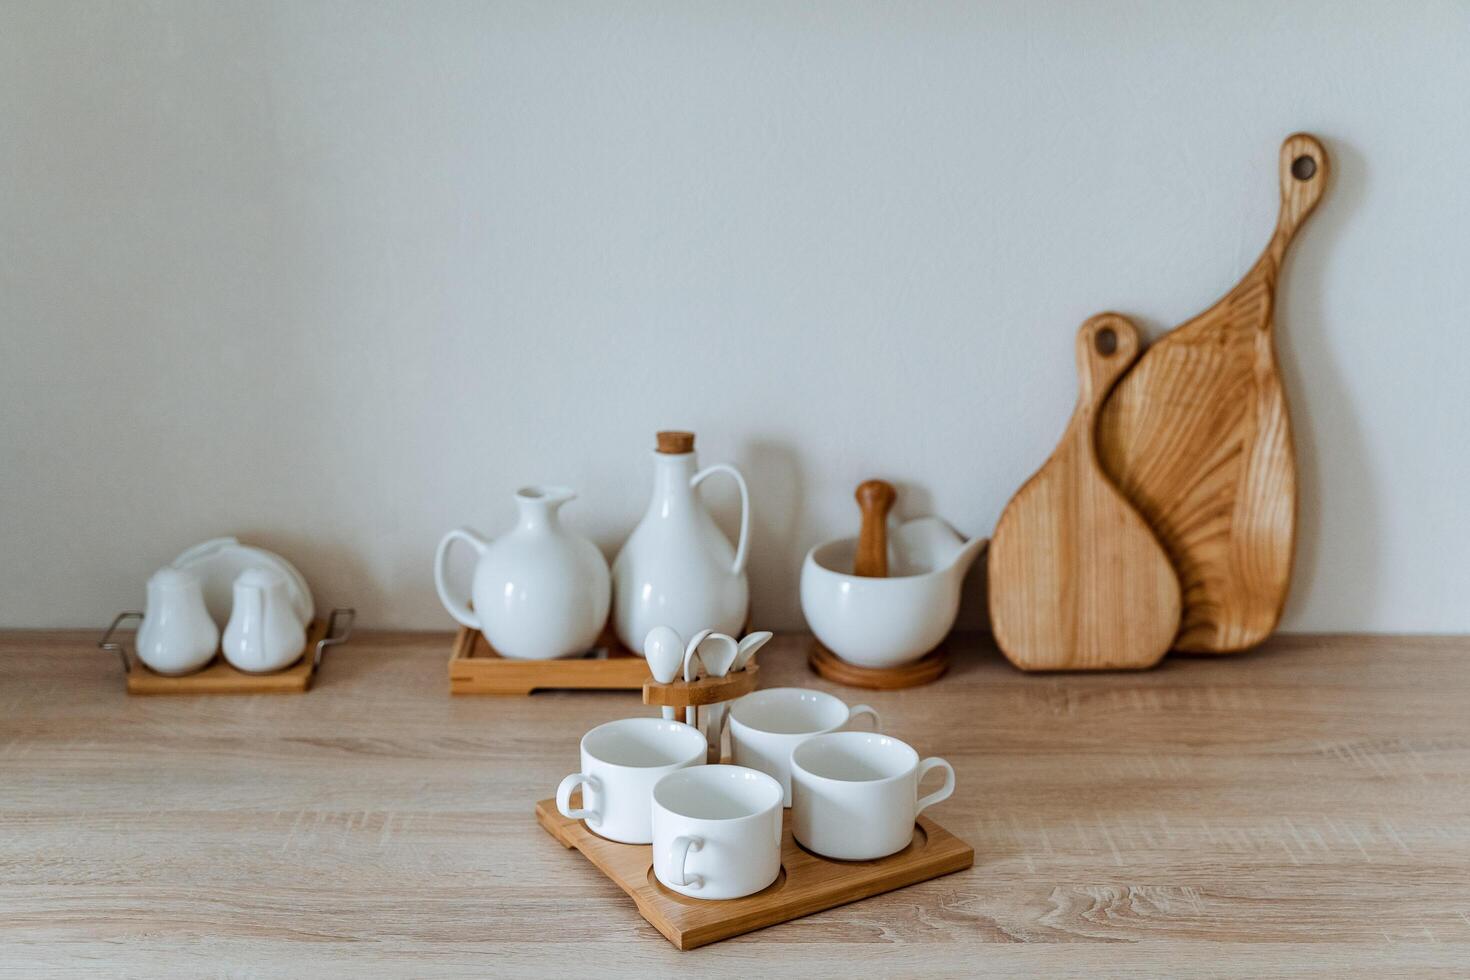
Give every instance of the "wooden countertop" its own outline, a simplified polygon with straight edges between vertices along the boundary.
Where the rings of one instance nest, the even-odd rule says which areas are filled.
[[[450,698],[446,678],[449,635],[361,634],[329,655],[316,689],[307,695],[127,698],[118,666],[89,633],[0,633],[0,946],[6,966],[31,976],[92,970],[151,974],[676,976],[781,970],[783,975],[1076,974],[1235,972],[1252,974],[1461,973],[1470,962],[1470,638],[1282,637],[1244,657],[1170,659],[1158,670],[1136,674],[1025,676],[1005,665],[985,636],[962,639],[952,674],[933,686],[902,692],[842,691],[808,674],[803,636],[782,636],[760,655],[763,683],[819,686],[879,707],[887,730],[955,764],[957,795],[929,813],[976,848],[974,869],[683,954],[647,926],[621,891],[537,827],[532,810],[576,764],[578,736],[592,724],[645,711],[635,694],[551,693],[525,698]]]

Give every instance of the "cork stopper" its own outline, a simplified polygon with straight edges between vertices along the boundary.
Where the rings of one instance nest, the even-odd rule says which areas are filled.
[[[680,431],[659,431],[657,435],[657,452],[664,454],[683,454],[693,452],[695,437],[694,432]]]

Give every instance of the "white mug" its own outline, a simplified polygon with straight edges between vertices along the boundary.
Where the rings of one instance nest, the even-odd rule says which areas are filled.
[[[783,813],[781,788],[773,777],[750,768],[728,765],[706,765],[675,772],[662,778],[653,789],[652,808],[654,874],[662,884],[681,895],[703,899],[734,899],[764,890],[779,877]]]
[[[807,738],[841,729],[857,716],[868,714],[876,731],[881,725],[877,710],[865,704],[850,708],[839,698],[821,691],[798,688],[772,688],[756,691],[739,699],[730,707],[729,720],[733,763],[762,771],[776,778],[783,788],[783,805],[791,807],[791,781],[790,758],[793,749]]]
[[[906,743],[878,733],[838,732],[808,738],[792,752],[793,830],[796,840],[809,850],[826,857],[842,860],[874,860],[897,852],[911,844],[917,815],[924,809],[949,797],[955,788],[955,773],[948,761],[933,757],[920,760],[917,752]],[[923,775],[936,768],[946,771],[944,786],[927,796],[916,798]]]
[[[654,785],[665,775],[683,768],[704,763],[708,746],[702,732],[681,722],[651,717],[636,717],[610,722],[592,729],[581,739],[581,771],[564,778],[557,790],[557,808],[565,818],[584,821],[588,829],[605,838],[622,843],[647,844],[652,841],[650,801]],[[573,810],[570,805],[571,792],[582,785],[582,808]]]

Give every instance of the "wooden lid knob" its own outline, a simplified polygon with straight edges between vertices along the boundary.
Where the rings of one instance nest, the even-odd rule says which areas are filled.
[[[856,488],[855,497],[862,511],[862,521],[854,563],[854,574],[863,577],[887,577],[886,527],[887,515],[896,498],[896,492],[892,485],[882,480],[868,480]]]
[[[683,431],[659,431],[657,435],[657,452],[665,454],[684,454],[694,451],[695,436],[693,432]]]

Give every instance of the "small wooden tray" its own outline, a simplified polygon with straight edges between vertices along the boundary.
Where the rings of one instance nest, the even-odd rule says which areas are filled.
[[[621,646],[609,625],[598,639],[596,647],[586,655],[576,658],[534,661],[505,658],[496,652],[480,631],[461,626],[455,638],[448,667],[451,694],[528,695],[539,689],[588,689],[639,690],[652,679],[645,659]]]
[[[119,643],[111,641],[112,633],[125,618],[142,616],[137,613],[120,614],[99,644],[99,648],[120,654],[126,675],[126,689],[129,695],[188,695],[286,693],[305,693],[311,686],[326,649],[346,641],[351,632],[355,614],[354,609],[333,609],[328,620],[315,619],[307,629],[306,651],[296,663],[279,671],[265,674],[253,674],[237,670],[219,654],[202,670],[185,675],[171,676],[155,673],[135,657],[130,658]]]
[[[553,798],[536,804],[537,822],[563,846],[577,850],[632,898],[642,916],[679,949],[688,950],[972,867],[974,849],[926,817],[918,817],[913,844],[899,853],[874,861],[833,861],[815,855],[797,844],[791,832],[791,811],[786,809],[781,852],[782,870],[775,883],[761,892],[739,899],[717,901],[690,899],[665,888],[653,875],[651,846],[615,843],[595,835],[580,822],[561,816]]]
[[[947,671],[949,664],[947,641],[917,661],[897,667],[882,669],[857,666],[840,659],[817,640],[813,639],[809,656],[809,667],[821,677],[840,684],[867,689],[892,690],[918,686],[935,681]]]

